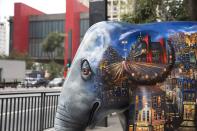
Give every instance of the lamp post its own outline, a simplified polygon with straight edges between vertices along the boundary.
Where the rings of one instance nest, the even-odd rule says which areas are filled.
[[[123,52],[124,50],[124,58],[126,62],[126,54],[127,50],[125,46],[128,42],[125,40],[120,43],[124,45]]]

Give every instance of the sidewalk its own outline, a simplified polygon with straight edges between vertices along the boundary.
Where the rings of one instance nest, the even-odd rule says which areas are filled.
[[[121,126],[118,118],[117,115],[113,115],[109,117],[108,118],[108,127],[96,127],[93,129],[88,129],[85,131],[122,131],[122,127]],[[56,131],[53,129],[46,129],[48,130],[44,130],[47,131]]]
[[[0,94],[9,93],[17,93],[24,92],[22,93],[31,92],[43,92],[47,91],[45,92],[61,91],[62,89],[62,87],[51,87],[53,88],[45,87],[32,87],[26,88],[28,87],[24,88],[20,88],[22,87],[15,88],[8,87],[4,88],[0,88]]]

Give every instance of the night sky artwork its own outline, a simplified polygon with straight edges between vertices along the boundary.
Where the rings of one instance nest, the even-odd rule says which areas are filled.
[[[197,72],[196,68],[197,44],[197,22],[170,22],[143,24],[136,25],[118,22],[101,22],[94,25],[87,31],[74,59],[64,85],[57,111],[55,125],[56,130],[75,131],[82,131],[88,127],[93,127],[106,116],[114,112],[118,113],[124,131],[147,131],[182,130],[196,130],[197,115],[196,102],[196,85]]]

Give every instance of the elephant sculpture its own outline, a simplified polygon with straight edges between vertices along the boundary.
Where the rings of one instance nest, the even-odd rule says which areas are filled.
[[[101,22],[92,26],[86,33],[75,56],[68,74],[64,83],[62,93],[61,93],[57,110],[55,122],[55,129],[58,131],[84,131],[88,127],[93,127],[98,122],[111,113],[116,112],[119,114],[120,120],[124,131],[125,131],[128,125],[126,118],[125,112],[128,111],[129,103],[129,97],[134,89],[135,90],[139,86],[151,86],[164,81],[168,76],[173,68],[178,58],[176,54],[178,47],[176,47],[175,36],[179,35],[181,40],[186,38],[181,38],[181,35],[186,35],[197,31],[197,22],[166,22],[136,25],[132,24],[117,22]],[[178,44],[182,44],[180,41]]]

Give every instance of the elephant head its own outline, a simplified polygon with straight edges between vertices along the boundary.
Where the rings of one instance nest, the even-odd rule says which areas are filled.
[[[116,22],[101,22],[92,26],[87,32],[77,52],[65,81],[58,105],[55,123],[55,129],[58,131],[83,131],[89,126],[93,126],[100,120],[109,114],[114,112],[121,113],[128,109],[129,103],[129,90],[135,89],[139,85],[155,85],[156,83],[164,81],[169,74],[173,67],[176,57],[174,53],[175,49],[170,37],[178,32],[187,32],[195,26],[196,22],[176,22],[158,23],[139,25],[134,25]]]

